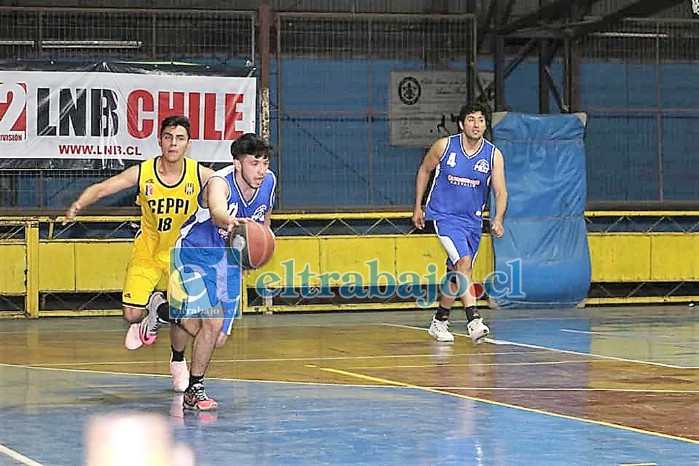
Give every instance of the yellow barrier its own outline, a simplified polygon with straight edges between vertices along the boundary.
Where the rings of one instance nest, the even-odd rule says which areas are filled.
[[[0,218],[0,226],[19,228],[23,233],[0,240],[0,257],[3,263],[0,278],[0,296],[18,296],[24,298],[24,311],[0,311],[0,317],[120,314],[120,310],[43,310],[40,305],[40,297],[48,293],[95,293],[120,291],[131,249],[131,239],[55,239],[62,218],[34,217],[24,219]],[[355,272],[367,284],[372,272],[384,272],[398,278],[403,274],[414,273],[423,279],[430,267],[436,267],[436,276],[444,274],[444,253],[434,235],[381,234],[377,235],[280,236],[273,261],[263,268],[253,272],[245,280],[244,311],[270,311],[351,309],[416,307],[414,303],[371,303],[280,305],[248,305],[247,294],[250,287],[264,274],[281,279],[274,286],[304,286],[302,276],[297,273],[305,268],[313,279],[304,285],[317,286],[322,285],[319,275],[328,274],[327,282],[331,287],[340,283],[339,277]],[[610,233],[588,233],[591,256],[593,283],[678,282],[699,282],[699,232],[679,233]],[[274,223],[289,224],[310,220],[365,219],[407,219],[410,214],[405,212],[359,214],[276,214]],[[640,296],[589,298],[588,304],[672,302],[696,301],[698,296]],[[483,280],[493,269],[493,258],[489,235],[484,236],[474,272],[475,280]],[[699,212],[589,212],[588,218],[623,216],[678,216],[699,217]],[[138,221],[137,217],[86,217],[79,220],[86,222],[128,223]],[[40,225],[48,226],[48,234],[39,238]]]

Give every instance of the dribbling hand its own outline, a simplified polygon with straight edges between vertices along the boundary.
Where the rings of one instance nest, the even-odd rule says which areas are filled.
[[[244,218],[240,218],[229,216],[225,223],[226,230],[230,233],[233,229],[241,224],[247,223],[249,219]]]

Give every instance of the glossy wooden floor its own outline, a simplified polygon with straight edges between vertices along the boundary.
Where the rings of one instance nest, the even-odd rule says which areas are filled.
[[[178,425],[178,433],[186,442],[194,432],[225,432],[238,439],[242,430],[255,435],[256,450],[234,442],[213,450],[203,435],[194,444],[201,464],[699,464],[699,321],[695,308],[679,306],[547,311],[484,311],[494,333],[486,343],[475,347],[465,335],[465,320],[456,312],[451,327],[457,335],[454,345],[432,342],[425,330],[432,314],[427,311],[261,315],[247,315],[239,321],[227,346],[217,351],[207,374],[208,393],[222,403],[218,414],[204,423]],[[169,390],[167,331],[154,346],[130,352],[123,348],[124,325],[117,318],[46,319],[35,321],[0,320],[0,407],[0,445],[18,455],[0,453],[0,464],[61,464],[50,452],[27,440],[38,432],[49,436],[69,410],[80,412],[73,437],[47,443],[80,455],[82,426],[90,413],[130,409],[154,411],[171,417],[180,400]],[[303,445],[336,444],[337,449],[320,448],[318,457],[306,455]],[[341,425],[352,426],[351,431],[337,431]],[[66,464],[77,464],[67,456]]]

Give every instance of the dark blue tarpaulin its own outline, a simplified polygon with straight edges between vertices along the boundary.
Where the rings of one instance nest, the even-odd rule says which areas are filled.
[[[575,307],[587,297],[591,278],[591,267],[584,214],[586,197],[586,174],[584,138],[585,116],[581,114],[570,115],[532,115],[505,113],[503,118],[493,123],[494,142],[504,155],[509,199],[505,222],[506,234],[500,239],[494,239],[495,272],[486,286],[493,301],[500,307]]]

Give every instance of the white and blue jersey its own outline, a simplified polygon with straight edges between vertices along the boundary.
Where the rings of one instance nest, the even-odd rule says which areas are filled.
[[[235,167],[231,165],[215,172],[210,176],[223,178],[229,186],[228,211],[231,216],[239,218],[250,218],[263,224],[267,212],[272,209],[275,200],[276,182],[276,177],[272,171],[268,170],[262,183],[255,192],[252,198],[246,201],[243,197],[242,192],[235,180]],[[201,197],[205,191],[203,187],[199,196],[198,209],[182,226],[180,236],[176,244],[177,247],[200,247],[211,248],[224,247],[227,236],[226,231],[215,226],[212,222],[209,209],[202,207]]]
[[[226,244],[228,233],[225,229],[217,227],[212,221],[210,210],[202,205],[201,197],[205,192],[204,187],[198,201],[198,209],[182,226],[179,237],[173,250],[171,281],[171,288],[176,287],[180,289],[170,292],[175,302],[179,302],[179,309],[170,309],[180,317],[224,317],[223,333],[230,334],[233,319],[237,313],[241,289],[241,273],[239,260],[232,260]],[[267,212],[271,211],[275,201],[276,177],[272,171],[268,170],[262,183],[254,193],[251,199],[246,200],[235,180],[235,168],[231,165],[215,172],[210,178],[217,177],[224,179],[229,186],[228,211],[230,215],[239,218],[249,218],[263,224]],[[178,300],[177,291],[181,295]],[[222,308],[223,316],[219,315]]]
[[[484,139],[476,152],[469,156],[463,146],[462,134],[449,136],[447,145],[436,169],[433,184],[428,196],[425,212],[425,219],[434,221],[435,229],[449,257],[448,264],[453,265],[462,257],[469,256],[474,260],[480,243],[482,227],[482,216],[488,197],[495,150],[495,145]]]
[[[489,188],[495,150],[495,146],[484,138],[480,147],[473,155],[469,156],[463,147],[461,134],[449,136],[447,146],[436,169],[435,176],[428,198],[426,206],[426,220],[439,220],[454,217],[480,225],[482,224],[482,214],[486,204]]]

